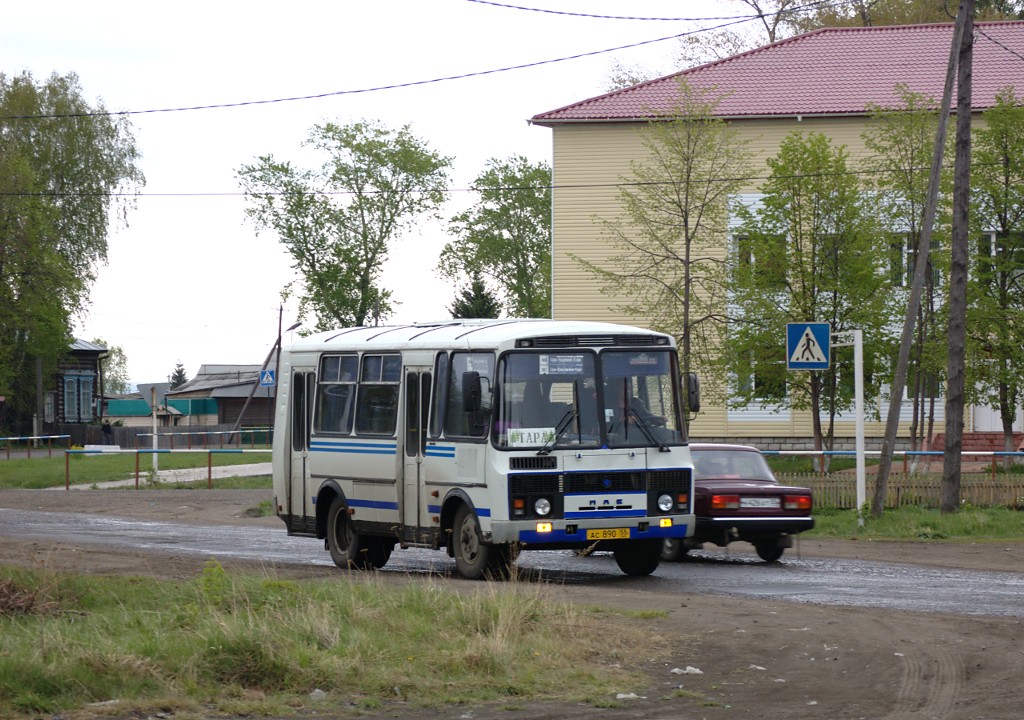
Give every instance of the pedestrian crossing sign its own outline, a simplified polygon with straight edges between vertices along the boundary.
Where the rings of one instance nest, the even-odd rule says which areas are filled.
[[[823,323],[803,322],[803,323],[787,323],[787,368],[793,370],[815,370],[828,369],[830,365],[830,323]]]
[[[262,370],[260,374],[260,387],[271,387],[276,384],[275,371],[273,370]]]

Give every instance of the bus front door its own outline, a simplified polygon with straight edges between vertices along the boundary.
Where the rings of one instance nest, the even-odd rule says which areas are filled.
[[[424,524],[421,520],[421,508],[425,500],[424,489],[426,470],[424,463],[426,444],[428,413],[432,381],[430,368],[406,368],[405,383],[405,418],[401,512],[403,526],[402,539],[407,542],[426,542]]]
[[[313,368],[303,369],[295,368],[292,373],[289,400],[292,406],[290,416],[291,420],[288,464],[287,505],[288,511],[294,522],[301,523],[307,518],[314,515],[309,489],[309,448],[313,410],[313,401],[316,385],[316,376]]]

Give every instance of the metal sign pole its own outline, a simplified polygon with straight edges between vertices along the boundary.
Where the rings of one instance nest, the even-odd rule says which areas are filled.
[[[863,332],[860,328],[851,331],[854,349],[855,395],[855,441],[856,463],[856,495],[858,523],[860,527],[864,527],[864,509],[866,501],[865,434],[863,352]],[[840,343],[833,343],[833,347],[850,346],[849,342]]]

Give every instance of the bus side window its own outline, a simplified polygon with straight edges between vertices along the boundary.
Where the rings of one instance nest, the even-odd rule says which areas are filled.
[[[317,406],[315,431],[319,433],[351,434],[356,390],[356,373],[358,366],[358,357],[354,355],[323,356],[321,362],[317,388]]]
[[[447,384],[447,403],[445,423],[445,436],[484,438],[487,434],[491,401],[492,381],[494,370],[494,357],[492,353],[479,353],[457,352],[452,354],[450,372]],[[479,409],[467,409],[464,393],[463,378],[468,373],[473,373],[474,377],[478,376],[481,393]]]
[[[430,415],[430,438],[439,438],[442,433],[442,424],[446,415],[447,393],[449,373],[449,355],[444,352],[439,352],[436,358],[435,371],[436,381],[433,387],[432,409]]]
[[[356,418],[356,432],[377,435],[394,435],[397,421],[401,355],[373,355],[365,354],[363,358],[362,373],[360,379]]]

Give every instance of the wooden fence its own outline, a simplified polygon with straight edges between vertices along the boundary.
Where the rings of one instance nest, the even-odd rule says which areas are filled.
[[[989,472],[965,473],[961,476],[961,504],[980,506],[998,506],[1024,509],[1024,474],[993,474]],[[812,488],[815,507],[822,508],[852,509],[856,507],[856,478],[849,470],[830,474],[810,473],[775,473],[781,484]],[[892,508],[908,505],[936,508],[940,506],[942,477],[941,473],[892,474],[887,481],[885,507]],[[866,479],[866,497],[869,504],[873,499],[876,479],[869,473]]]

